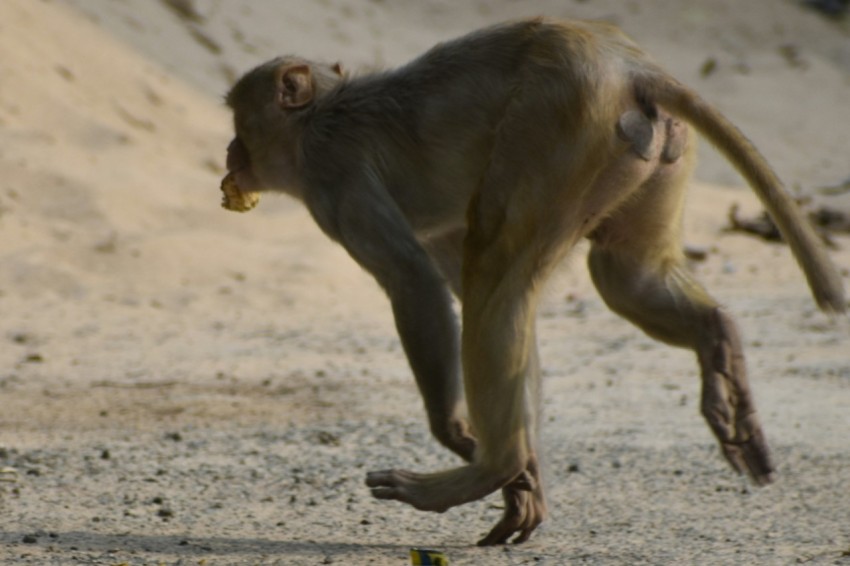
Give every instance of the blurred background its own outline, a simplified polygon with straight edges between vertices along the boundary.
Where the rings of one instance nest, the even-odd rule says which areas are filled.
[[[604,19],[619,25],[673,73],[722,108],[770,157],[789,184],[828,183],[848,178],[846,124],[850,123],[850,104],[846,104],[850,61],[850,23],[825,14],[842,15],[842,0],[802,2],[798,0],[703,0],[694,3],[669,0],[481,0],[460,3],[440,0],[328,0],[313,2],[262,0],[172,0],[168,1],[64,0],[168,69],[210,95],[222,94],[238,75],[258,63],[278,54],[295,53],[322,60],[340,61],[352,70],[382,68],[403,64],[437,42],[454,37],[478,27],[508,19],[541,15],[562,18]],[[728,184],[739,183],[734,174],[712,151],[706,151],[699,170],[700,179]],[[761,137],[761,124],[773,124],[775,129]],[[800,139],[806,139],[807,155],[801,158]]]

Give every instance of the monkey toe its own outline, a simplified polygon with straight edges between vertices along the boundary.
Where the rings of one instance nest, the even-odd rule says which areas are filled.
[[[396,500],[408,502],[405,496],[406,472],[402,470],[383,470],[367,473],[366,484],[370,489],[371,495],[377,499],[386,500]]]
[[[366,478],[366,485],[370,488],[372,493],[376,498],[383,499],[398,499],[411,473],[403,470],[382,470],[380,471],[368,472]]]
[[[740,474],[747,474],[756,485],[763,486],[773,482],[775,478],[775,469],[766,439],[755,414],[751,413],[739,419],[733,427],[729,413],[729,407],[724,407],[725,410],[718,410],[707,412],[706,417],[711,428],[718,440],[724,457],[734,470]]]
[[[728,444],[720,444],[724,456],[731,466],[740,474],[747,474],[756,485],[765,486],[775,481],[775,473],[770,456],[763,446],[754,445],[751,441],[742,445]]]
[[[736,471],[748,474],[756,485],[763,486],[772,483],[775,479],[775,470],[770,451],[763,433],[754,415],[749,415],[738,424],[736,439],[720,443],[725,457]]]
[[[374,498],[378,499],[389,500],[397,500],[400,495],[397,489],[390,487],[374,487],[369,490]]]

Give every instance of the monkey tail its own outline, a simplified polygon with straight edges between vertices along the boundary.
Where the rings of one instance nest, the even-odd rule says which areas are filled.
[[[735,167],[751,186],[770,214],[791,249],[794,256],[804,273],[818,306],[825,312],[844,313],[847,307],[842,279],[829,257],[814,230],[797,205],[784,189],[781,181],[763,156],[735,125],[693,91],[665,73],[660,72],[636,75],[633,80],[637,100],[653,102],[690,123],[712,143]]]

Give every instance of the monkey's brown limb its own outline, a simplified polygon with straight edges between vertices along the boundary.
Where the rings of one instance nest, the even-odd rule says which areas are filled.
[[[467,230],[463,227],[429,239],[423,244],[426,250],[444,277],[452,292],[457,299],[461,299],[462,285],[463,248]]]
[[[679,245],[684,192],[680,189],[692,169],[694,148],[687,145],[687,130],[674,120],[667,120],[661,167],[616,214],[602,222],[591,236],[593,243],[588,261],[594,283],[609,307],[638,326],[651,336],[666,343],[695,350],[699,361],[703,386],[701,410],[721,446],[724,456],[738,472],[747,472],[758,485],[772,481],[774,469],[766,442],[758,421],[747,379],[742,348],[734,322],[696,280],[686,267]],[[667,163],[665,156],[682,155],[679,159]]]
[[[764,485],[774,480],[774,468],[763,432],[758,421],[747,379],[743,353],[737,330],[731,319],[719,308],[709,314],[705,323],[707,335],[697,351],[702,371],[703,386],[702,399],[702,413],[719,441],[724,455],[731,465],[740,473],[748,473],[756,484]]]
[[[436,438],[444,445],[467,461],[472,461],[476,443],[469,428],[468,422],[460,413],[461,398],[460,367],[459,355],[456,349],[450,352],[444,351],[443,356],[451,355],[452,362],[456,364],[452,371],[441,376],[426,376],[432,385],[423,384],[420,388],[425,399],[431,431]],[[461,274],[463,259],[463,243],[466,233],[466,228],[458,228],[423,242],[423,246],[443,276],[454,295],[459,299],[461,291]],[[429,343],[429,350],[433,350],[433,345]],[[458,335],[456,328],[452,336]]]
[[[755,483],[762,485],[772,482],[774,469],[764,435],[759,424],[746,376],[742,350],[735,325],[678,261],[666,267],[663,262],[654,270],[647,270],[647,266],[627,253],[620,254],[593,247],[589,261],[593,279],[606,302],[614,311],[630,320],[653,337],[670,344],[695,349],[702,371],[702,413],[719,442],[724,455],[736,471],[749,474]]]
[[[389,203],[378,206],[366,187],[351,192],[336,207],[335,235],[357,261],[372,273],[390,297],[397,330],[426,407],[432,432],[439,441],[467,461],[472,460],[476,443],[462,414],[463,401],[460,368],[459,334],[448,288],[423,247],[406,228],[406,221],[397,208]],[[324,212],[312,208],[318,218],[324,218]]]

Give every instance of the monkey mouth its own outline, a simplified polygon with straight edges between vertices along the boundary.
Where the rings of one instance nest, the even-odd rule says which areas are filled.
[[[252,167],[248,166],[233,170],[232,170],[227,174],[231,176],[242,191],[259,191],[261,187],[259,180],[255,177]]]
[[[234,180],[241,190],[246,191],[254,191],[260,189],[260,184],[253,170],[249,153],[245,145],[239,137],[235,137],[228,146],[227,151],[226,165],[228,172],[228,176]]]

